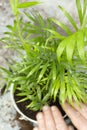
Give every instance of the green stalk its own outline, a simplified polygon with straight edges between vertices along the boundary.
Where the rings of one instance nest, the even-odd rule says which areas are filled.
[[[17,25],[18,29],[18,33],[21,43],[25,44],[23,43],[25,43],[23,38],[21,34],[20,25],[18,17],[18,13],[16,16]]]

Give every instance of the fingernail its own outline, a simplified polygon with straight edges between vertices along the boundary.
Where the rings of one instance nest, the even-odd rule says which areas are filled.
[[[56,106],[52,106],[51,109],[53,111],[54,111],[58,108]]]
[[[47,105],[43,107],[43,111],[45,111],[49,109],[49,106]]]
[[[38,128],[36,127],[34,128],[32,129],[34,130],[38,130]]]
[[[38,120],[42,119],[43,116],[42,113],[38,113],[36,116],[36,117]]]

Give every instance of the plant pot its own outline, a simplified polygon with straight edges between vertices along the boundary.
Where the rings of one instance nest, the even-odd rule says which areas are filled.
[[[37,121],[32,119],[27,116],[21,111],[17,105],[14,97],[13,88],[13,83],[11,86],[11,97],[13,104],[13,105],[17,112],[21,115],[20,119],[28,121],[34,126],[37,126]]]
[[[13,83],[11,86],[11,97],[13,104],[13,105],[18,113],[21,115],[20,119],[28,121],[34,126],[37,126],[38,125],[36,120],[33,119],[28,117],[29,116],[25,116],[27,115],[23,113],[18,106],[16,102],[15,97],[13,91]],[[64,119],[68,125],[72,123],[71,122],[69,118],[68,118],[66,114],[64,115],[63,116]],[[37,111],[35,114],[36,116]],[[30,111],[29,109],[28,112]],[[34,112],[33,113],[34,115]]]

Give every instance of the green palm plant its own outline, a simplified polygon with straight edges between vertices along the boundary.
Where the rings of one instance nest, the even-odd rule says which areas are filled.
[[[62,69],[63,73],[62,76],[60,71],[60,74],[57,76],[60,77],[58,81],[57,88],[56,85],[51,88],[55,91],[52,92],[54,96],[55,97],[57,97],[57,95],[53,93],[57,93],[58,91],[58,85],[59,87],[60,99],[63,103],[68,97],[69,102],[72,103],[73,97],[76,102],[83,101],[81,102],[86,102],[86,95],[87,95],[86,91],[85,91],[87,87],[86,86],[86,81],[87,73],[86,75],[87,64],[86,59],[87,53],[86,49],[87,41],[87,26],[86,28],[87,22],[87,13],[86,15],[87,7],[87,1],[85,0],[83,1],[83,5],[82,6],[80,0],[76,0],[76,4],[78,15],[80,26],[79,28],[74,20],[74,19],[63,7],[59,6],[59,9],[63,12],[65,16],[71,24],[75,31],[73,33],[72,31],[68,26],[61,22],[53,18],[51,18],[51,21],[59,26],[66,34],[67,35],[62,35],[58,32],[55,31],[51,29],[46,29],[53,35],[48,39],[54,38],[61,39],[61,41],[58,45],[56,52],[59,65],[60,64],[64,64]]]
[[[86,12],[87,2],[86,0],[84,0],[83,5],[81,5],[80,0],[76,0],[76,5],[79,19],[80,25],[80,27],[78,27],[75,21],[74,20],[74,19],[63,7],[59,6],[59,9],[63,12],[65,16],[68,20],[72,26],[74,28],[75,32],[72,32],[72,31],[68,26],[63,23],[58,21],[58,20],[51,18],[52,21],[56,24],[62,29],[64,30],[65,33],[66,31],[66,36],[64,35],[62,35],[58,32],[56,32],[50,29],[49,31],[49,29],[47,30],[53,34],[53,37],[55,37],[59,39],[63,39],[61,43],[60,44],[57,49],[57,54],[58,60],[59,62],[64,51],[65,49],[66,51],[67,60],[70,61],[72,60],[73,54],[76,46],[80,59],[81,58],[83,61],[85,57],[84,45],[85,47],[86,43],[85,45],[86,41],[86,39],[84,40],[85,37],[87,37],[86,27],[87,21],[87,16]]]
[[[68,19],[72,26],[75,30],[74,32],[67,26],[63,23],[58,21],[58,20],[51,18],[49,18],[44,21],[43,17],[39,14],[33,14],[23,13],[27,16],[28,20],[28,21],[23,20],[23,18],[19,18],[19,14],[18,7],[22,8],[30,6],[31,4],[25,2],[24,4],[20,4],[13,6],[12,2],[11,4],[12,4],[13,11],[16,17],[16,19],[13,26],[7,26],[10,31],[6,32],[4,37],[0,40],[3,42],[7,45],[8,48],[12,48],[16,50],[17,50],[19,60],[18,61],[10,59],[9,60],[12,64],[8,63],[10,70],[1,67],[1,71],[2,70],[6,73],[5,80],[7,81],[7,85],[6,90],[8,90],[8,89],[13,82],[14,86],[14,92],[16,89],[19,91],[18,96],[22,96],[22,98],[19,102],[30,101],[30,102],[26,107],[32,110],[40,110],[44,104],[50,104],[51,101],[55,102],[58,101],[63,104],[67,99],[70,104],[73,104],[73,100],[74,100],[79,104],[80,102],[87,103],[87,92],[86,94],[87,86],[87,60],[86,62],[87,56],[86,45],[87,35],[86,31],[87,17],[86,12],[87,8],[87,4],[86,0],[84,0],[82,7],[80,1],[81,0],[76,0],[76,5],[78,13],[78,15],[80,23],[80,27],[78,27],[76,23],[69,13],[63,8],[64,7],[59,6],[60,9]],[[56,28],[56,26],[60,26],[59,27],[66,32],[66,35],[62,35]],[[34,6],[37,3],[33,3]]]

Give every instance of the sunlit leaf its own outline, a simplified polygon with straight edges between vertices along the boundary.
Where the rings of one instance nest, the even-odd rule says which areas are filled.
[[[25,8],[33,6],[39,4],[39,2],[35,1],[33,2],[23,2],[17,5],[19,6],[16,7],[21,8]]]
[[[58,92],[60,88],[60,81],[59,77],[58,77],[55,84],[55,88],[53,93],[54,97],[54,100],[56,100],[58,93]],[[54,87],[54,86],[53,85],[53,87]]]
[[[61,54],[62,55],[67,43],[66,40],[63,40],[59,45],[57,49],[57,58],[60,63]]]
[[[23,102],[29,99],[26,97],[18,101],[16,102],[18,103]]]
[[[60,86],[59,98],[62,103],[64,103],[66,99],[66,89],[65,82],[63,80]]]
[[[83,23],[82,24],[82,28],[86,27],[87,21],[87,16],[84,16]]]
[[[82,25],[83,17],[82,13],[82,9],[81,5],[80,0],[76,0],[76,3],[78,14],[80,22],[81,26]]]
[[[54,60],[52,67],[53,80],[54,82],[56,80],[57,74],[57,70],[55,61]]]
[[[72,104],[73,96],[72,91],[73,93],[73,86],[68,83],[67,82],[67,86],[66,95],[68,99],[68,101],[71,105]]]
[[[86,15],[87,5],[87,0],[84,0],[83,5],[83,20],[85,16]]]
[[[18,0],[10,0],[10,4],[12,8],[12,10],[15,16],[16,14],[17,16],[18,11],[17,7],[18,3]]]
[[[9,78],[8,81],[6,85],[5,92],[6,93],[11,86],[12,82]]]
[[[66,37],[57,32],[53,30],[49,29],[44,29],[48,31],[56,37],[54,38],[63,39]]]
[[[58,21],[58,20],[51,18],[52,21],[64,30],[68,35],[72,34],[72,32],[69,28],[68,26],[63,23]]]
[[[12,73],[7,69],[3,67],[0,66],[0,70],[1,70],[5,73],[9,75]]]
[[[38,68],[39,70],[41,63],[41,62],[35,66],[29,73],[27,76],[28,79],[35,71],[37,71]]]
[[[65,17],[67,17],[67,18],[72,25],[75,29],[77,32],[78,28],[75,21],[74,20],[71,16],[70,13],[67,12],[63,7],[59,6],[60,10],[64,13]]]
[[[83,60],[84,62],[85,58],[85,52],[84,48],[85,50],[84,45],[84,36],[83,31],[79,31],[81,32],[77,33],[77,47],[79,55],[82,61]]]
[[[47,70],[48,62],[44,64],[42,69],[38,77],[38,81],[36,82],[39,82],[43,76],[46,70]]]
[[[53,95],[55,101],[57,96],[57,95],[60,88],[60,80],[58,76],[57,79],[53,82],[52,86],[51,95]]]
[[[37,95],[39,99],[40,101],[42,97],[41,90],[41,89],[38,85],[37,91]]]
[[[48,101],[50,97],[50,93],[47,93],[44,97],[42,101],[46,103],[48,102],[46,101]]]
[[[72,59],[75,47],[76,47],[75,44],[76,46],[76,41],[75,37],[72,36],[69,38],[68,39],[66,42],[67,42],[66,49],[67,60],[70,62],[72,62]]]

